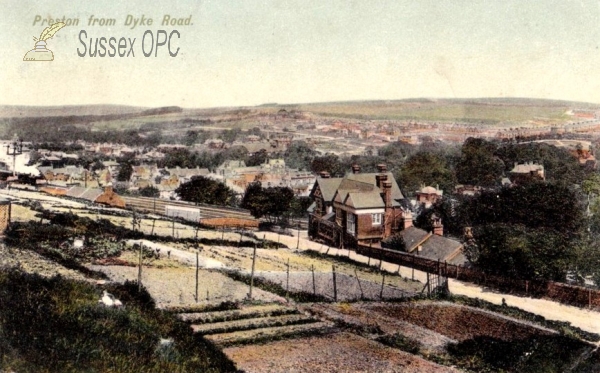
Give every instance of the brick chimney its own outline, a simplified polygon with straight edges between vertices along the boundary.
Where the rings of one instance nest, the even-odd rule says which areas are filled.
[[[378,164],[377,167],[379,173],[386,173],[387,171],[387,166],[384,164]]]
[[[435,217],[433,223],[433,234],[441,236],[443,236],[443,226],[441,220],[441,218]]]
[[[376,175],[375,175],[377,187],[383,190],[384,189],[384,185],[383,185],[387,180],[387,174],[378,174]]]
[[[329,178],[330,178],[330,176],[329,172],[325,171],[321,171],[319,174],[320,177],[324,179]]]
[[[352,167],[352,173],[355,174],[359,174],[361,169],[361,166],[357,164],[353,164]]]
[[[408,211],[403,211],[403,215],[404,229],[406,229],[413,226],[413,221],[412,212],[407,210]]]
[[[391,198],[391,194],[392,182],[387,180],[386,179],[383,183],[384,196],[385,206],[386,210],[390,208],[391,208],[392,203]]]

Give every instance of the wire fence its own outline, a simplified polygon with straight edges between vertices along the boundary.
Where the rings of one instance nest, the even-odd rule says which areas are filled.
[[[600,309],[600,290],[550,281],[536,280],[527,280],[487,274],[477,269],[429,259],[393,250],[360,246],[355,250],[359,254],[379,259],[388,262],[443,276],[494,288],[504,291],[551,299],[561,303],[582,307]]]

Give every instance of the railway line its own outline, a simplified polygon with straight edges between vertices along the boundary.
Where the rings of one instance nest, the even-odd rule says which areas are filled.
[[[236,208],[202,204],[194,204],[189,202],[168,200],[156,198],[144,197],[121,196],[125,201],[127,208],[142,212],[166,215],[166,207],[168,206],[192,209],[197,208],[201,217],[204,218],[221,218],[225,217],[232,218],[249,219],[253,220],[255,219],[248,210]]]
[[[172,207],[178,207],[186,209],[193,209],[198,208],[201,219],[212,218],[234,218],[256,220],[248,210],[238,208],[219,206],[204,204],[198,204],[182,201],[177,201],[146,197],[140,197],[122,196],[126,204],[126,208],[133,209],[140,212],[167,215],[167,206]],[[304,219],[298,220],[294,219],[290,224],[291,228],[296,228],[300,227],[301,230],[308,230],[308,221]]]

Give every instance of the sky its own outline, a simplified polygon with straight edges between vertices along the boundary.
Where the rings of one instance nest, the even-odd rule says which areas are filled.
[[[541,0],[455,0],[451,1],[409,0],[191,0],[150,2],[137,0],[71,2],[55,0],[0,0],[0,105],[44,105],[119,104],[151,107],[176,105],[184,107],[249,106],[267,103],[295,103],[416,98],[531,97],[600,103],[600,1]],[[46,42],[55,59],[48,62],[24,62],[23,56],[36,45],[33,37],[38,37],[48,24],[34,23],[35,17],[79,19],[79,24],[64,27]],[[84,50],[79,33],[86,30],[86,49],[100,37],[136,39],[133,46],[134,57],[82,57],[77,54]],[[157,38],[158,30],[179,31],[171,37],[172,50],[180,49],[175,57],[171,57],[166,46],[160,46],[156,55],[144,56],[142,46],[150,51],[150,35]],[[127,16],[153,18],[153,25],[126,25]],[[113,26],[88,25],[89,18],[116,20]],[[165,16],[189,21],[187,25],[162,25]]]

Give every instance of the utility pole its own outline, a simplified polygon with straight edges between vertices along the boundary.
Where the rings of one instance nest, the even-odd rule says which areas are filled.
[[[9,155],[13,156],[13,176],[16,176],[16,156],[22,154],[22,143],[23,143],[22,139],[18,139],[17,135],[15,134],[11,144],[6,145],[7,151],[7,155]],[[11,148],[12,146],[12,150],[11,152]]]
[[[256,253],[256,243],[254,246],[252,263],[251,274],[250,284],[249,293],[249,299],[252,300],[252,295],[253,283],[255,267]]]
[[[140,242],[139,247],[140,247],[139,254],[139,259],[138,278],[138,292],[141,292],[142,282],[142,270],[143,252],[142,254],[143,248],[143,246]]]

